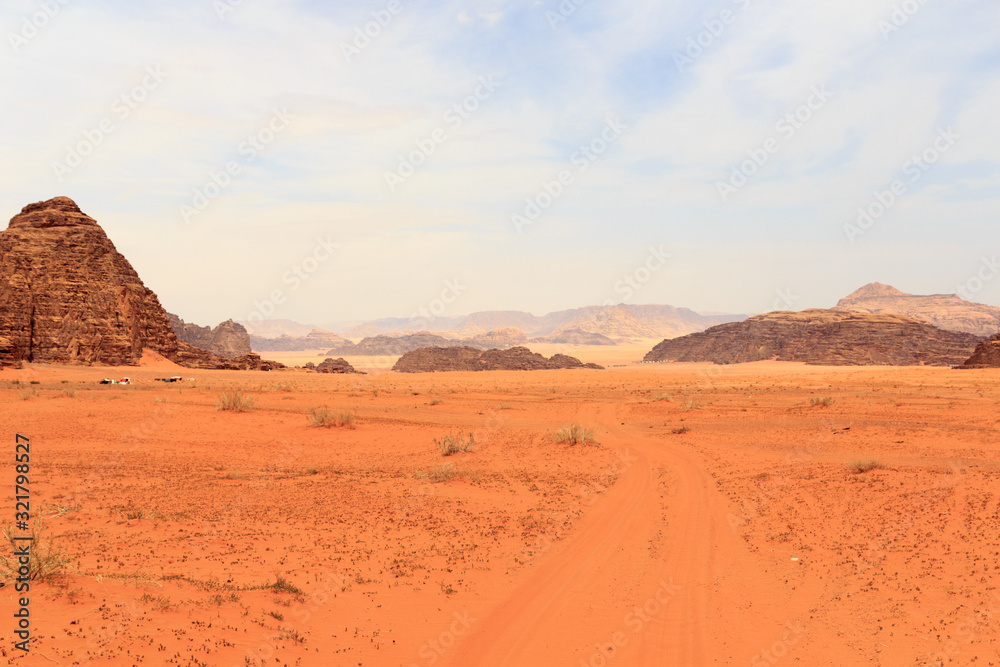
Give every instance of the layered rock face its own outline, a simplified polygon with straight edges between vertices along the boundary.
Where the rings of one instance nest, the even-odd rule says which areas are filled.
[[[926,295],[912,295],[880,283],[870,283],[837,302],[836,309],[880,314],[887,313],[902,315],[926,321],[941,329],[974,334],[980,337],[995,336],[1000,330],[1000,308],[984,304],[967,301],[954,294]]]
[[[804,362],[815,365],[919,365],[952,366],[963,362],[974,350],[979,338],[970,334],[945,331],[920,320],[896,315],[860,313],[847,311],[812,309],[799,312],[775,312],[753,317],[741,322],[719,325],[698,333],[662,342],[645,355],[644,361],[711,362],[728,364],[768,360]]]
[[[129,365],[137,363],[145,346],[174,361],[178,356],[178,341],[155,294],[145,287],[128,261],[119,253],[95,220],[83,213],[71,199],[59,197],[48,201],[28,205],[10,221],[9,227],[0,236],[0,338],[7,339],[0,346],[4,360]]]
[[[316,372],[323,373],[348,374],[363,374],[355,369],[349,362],[342,358],[333,359],[327,358],[321,363],[314,367]]]
[[[98,223],[66,196],[25,206],[0,236],[0,364],[30,362],[137,365],[145,347],[173,361],[191,368],[262,368],[269,365],[258,358],[244,358],[227,361],[208,351],[178,339],[156,295],[145,287],[132,266],[117,250]]]
[[[186,323],[176,315],[167,313],[172,329],[179,340],[211,352],[216,355],[225,359],[230,359],[251,354],[250,336],[244,327],[230,319],[213,328],[207,326],[203,327],[190,323]]]
[[[543,370],[573,368],[602,369],[597,364],[585,364],[573,357],[558,354],[548,359],[523,347],[516,347],[506,350],[493,349],[485,351],[466,346],[457,347],[434,347],[417,349],[406,353],[394,365],[393,370],[403,372],[466,371],[509,370]]]

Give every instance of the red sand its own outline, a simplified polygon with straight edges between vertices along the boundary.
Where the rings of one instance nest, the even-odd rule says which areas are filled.
[[[829,369],[786,364],[642,366],[601,371],[344,376],[177,370],[151,358],[137,369],[34,367],[0,373],[0,423],[13,455],[15,431],[32,437],[31,504],[69,560],[61,574],[31,587],[32,651],[27,657],[13,648],[15,592],[4,586],[0,652],[4,664],[113,665],[639,665],[1000,665],[1000,553],[1000,372],[935,369]],[[310,407],[354,411],[357,428],[312,428]],[[442,458],[433,439],[470,431],[479,445],[475,452]],[[599,444],[556,443],[553,432],[574,422],[593,429]],[[217,395],[236,388],[255,398],[251,412],[217,411]],[[882,467],[855,474],[847,464],[861,458],[877,458]],[[132,377],[132,386],[97,386],[102,377]],[[152,379],[176,373],[185,382],[165,385]],[[3,504],[10,524],[14,517],[12,490]],[[300,592],[273,588],[280,577]]]

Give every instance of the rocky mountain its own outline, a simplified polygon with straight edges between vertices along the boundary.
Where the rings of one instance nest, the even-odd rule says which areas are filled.
[[[1000,334],[989,339],[982,341],[977,345],[971,357],[965,361],[962,365],[956,368],[968,369],[987,368],[1000,368]]]
[[[212,368],[228,365],[260,364],[260,358],[230,361],[178,339],[156,295],[145,287],[132,266],[117,250],[98,223],[66,196],[25,206],[0,235],[0,365],[23,362],[76,363],[111,365],[137,365],[144,349],[150,349],[175,362],[189,367]]]
[[[180,317],[167,312],[169,322],[178,339],[211,352],[222,358],[231,359],[251,353],[250,337],[245,328],[231,319],[221,323],[214,328],[184,322]]]
[[[254,335],[249,336],[251,347],[258,352],[277,351],[297,351],[321,349],[325,347],[333,347],[352,344],[348,340],[328,331],[315,329],[304,336],[294,336],[282,335],[275,338],[271,338]]]
[[[567,328],[563,328],[548,336],[544,336],[533,338],[528,342],[535,343],[577,345],[617,345],[616,341],[604,335],[598,333],[588,332],[577,329]]]
[[[644,357],[645,361],[711,362],[725,364],[770,360],[803,362],[816,365],[922,365],[949,366],[961,363],[974,351],[979,338],[971,334],[943,330],[917,319],[895,315],[819,309],[797,312],[778,311],[753,317],[741,322],[718,325],[701,332],[662,342]]]
[[[436,347],[423,348],[405,353],[396,363],[392,370],[400,372],[475,371],[500,370],[538,370],[578,368],[602,369],[597,364],[584,364],[574,357],[558,354],[548,359],[523,347],[516,347],[506,350],[491,349],[485,351],[466,346]]]
[[[955,294],[923,295],[913,295],[880,283],[872,283],[859,289],[838,302],[836,309],[873,313],[891,313],[923,320],[945,330],[970,333],[980,337],[990,337],[1000,332],[1000,308],[968,301]]]

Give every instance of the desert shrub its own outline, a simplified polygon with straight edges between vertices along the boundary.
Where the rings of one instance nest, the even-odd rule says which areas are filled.
[[[432,398],[428,404],[432,406],[440,404],[444,401],[443,400],[439,398]]]
[[[835,399],[828,397],[814,397],[810,399],[810,406],[815,407],[820,406],[827,407],[832,405],[835,403]]]
[[[15,537],[31,537],[29,560],[29,580],[44,581],[60,573],[70,561],[61,551],[57,550],[53,538],[47,534],[43,524],[37,520],[31,524],[30,534],[18,534],[12,525],[5,527],[2,531],[3,540],[6,544],[2,554],[0,554],[0,577],[7,579],[14,579],[18,577],[19,563],[17,557],[13,556],[16,547],[21,547],[27,542],[15,540]]]
[[[28,389],[19,390],[17,393],[18,397],[22,400],[29,400],[39,395],[33,388],[26,388]]]
[[[653,399],[654,402],[667,401],[672,401],[672,396],[668,393],[661,393],[656,395]]]
[[[878,460],[873,458],[865,458],[863,459],[857,459],[850,462],[847,464],[848,469],[856,474],[867,472],[874,469],[880,469],[884,467],[882,463]]]
[[[555,434],[556,441],[562,443],[567,443],[571,445],[588,444],[597,444],[594,434],[594,429],[588,429],[576,423],[558,430]]]
[[[75,398],[77,395],[77,390],[73,388],[67,388],[62,388],[62,393],[65,397],[70,398]]]
[[[252,396],[236,391],[234,392],[225,392],[218,395],[216,405],[217,410],[237,412],[238,413],[252,410],[254,406],[254,400]]]
[[[686,426],[682,426],[678,428],[674,428],[672,431],[673,434],[683,434],[688,433],[691,429]]]
[[[277,574],[275,583],[269,586],[270,589],[275,592],[285,592],[297,595],[303,595],[303,591],[286,579],[283,574]]]
[[[475,445],[473,435],[469,433],[467,440],[460,435],[454,435],[450,434],[438,439],[433,440],[440,450],[442,456],[449,456],[456,453],[464,453],[474,451]]]
[[[453,463],[444,463],[430,469],[427,474],[427,478],[433,483],[440,483],[448,481],[455,478],[457,474],[457,471]]]
[[[355,422],[355,417],[353,413],[349,411],[334,412],[325,406],[311,408],[310,426],[321,427],[325,428],[338,427],[354,428]]]

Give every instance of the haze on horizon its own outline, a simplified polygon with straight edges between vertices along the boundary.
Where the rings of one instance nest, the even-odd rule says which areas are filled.
[[[269,0],[182,0],[165,6],[106,1],[2,0],[0,84],[7,93],[0,109],[0,216],[9,219],[28,203],[66,194],[97,220],[168,310],[200,325],[247,318],[271,301],[271,317],[317,323],[411,316],[450,292],[445,318],[486,310],[554,311],[603,303],[666,304],[705,312],[752,313],[781,308],[827,307],[865,283],[877,281],[917,294],[965,292],[972,300],[1000,305],[996,215],[1000,207],[1000,5],[984,0],[944,3],[915,0],[864,0],[812,4],[750,0],[695,2],[484,1],[435,3],[382,0],[345,6]]]

